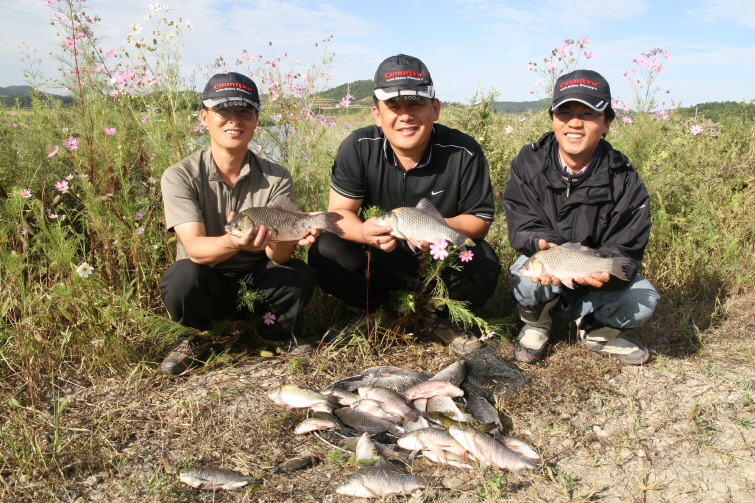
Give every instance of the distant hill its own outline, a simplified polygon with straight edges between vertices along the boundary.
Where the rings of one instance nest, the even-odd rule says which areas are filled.
[[[0,87],[0,104],[5,107],[15,107],[17,102],[21,108],[31,108],[32,100],[30,94],[34,92],[34,88],[30,86],[26,85],[24,86],[16,86]],[[63,104],[69,104],[73,102],[73,97],[51,94],[50,93],[49,97],[60,100]]]
[[[329,100],[339,101],[348,94],[353,95],[355,100],[359,100],[372,97],[373,93],[373,80],[359,80],[329,89],[318,94],[318,98]]]
[[[723,102],[708,102],[689,107],[683,107],[678,110],[686,118],[704,117],[714,121],[719,122],[726,117],[740,117],[752,121],[755,117],[755,103],[752,102],[748,103],[729,101]]]
[[[526,101],[522,102],[504,101],[494,101],[492,104],[493,109],[498,112],[505,113],[516,114],[525,113],[529,111],[533,111],[546,110],[548,105],[542,101],[539,100],[535,101]]]

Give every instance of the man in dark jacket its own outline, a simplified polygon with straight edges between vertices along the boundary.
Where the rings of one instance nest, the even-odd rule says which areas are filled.
[[[494,250],[484,239],[492,222],[495,211],[487,161],[478,143],[466,134],[436,123],[441,105],[435,94],[432,78],[423,62],[411,56],[400,54],[383,60],[375,74],[373,115],[376,124],[355,131],[342,142],[333,166],[328,210],[340,213],[344,218],[339,224],[344,231],[344,236],[321,236],[309,250],[309,264],[318,269],[318,283],[324,291],[342,300],[346,308],[343,315],[326,333],[325,340],[352,334],[369,313],[384,304],[392,291],[416,288],[423,251],[414,251],[390,234],[391,228],[379,224],[375,217],[362,221],[359,211],[375,206],[386,212],[399,207],[415,206],[423,199],[429,200],[446,224],[474,241],[473,260],[462,263],[455,259],[459,267],[445,267],[441,275],[452,300],[466,301],[472,310],[483,305],[494,292],[501,268]],[[474,334],[453,323],[446,313],[429,313],[428,331],[458,353],[466,353],[481,346]],[[423,241],[421,248],[427,252],[431,244]]]
[[[587,70],[577,70],[559,78],[554,88],[551,115],[554,129],[534,143],[524,146],[511,165],[503,202],[511,246],[523,255],[512,265],[512,290],[524,325],[513,344],[513,354],[518,360],[533,363],[541,357],[551,331],[551,310],[562,301],[577,322],[580,344],[593,351],[610,355],[627,364],[643,364],[649,360],[649,352],[639,341],[627,335],[630,330],[639,327],[653,314],[659,296],[649,281],[637,274],[650,233],[650,202],[647,190],[632,164],[604,139],[615,116],[612,106],[609,84],[599,73]],[[629,280],[624,281],[604,271],[575,279],[575,289],[562,288],[560,279],[549,277],[529,278],[516,274],[527,258],[539,251],[568,242],[577,243],[596,250],[603,257],[628,257],[631,263],[624,268]]]

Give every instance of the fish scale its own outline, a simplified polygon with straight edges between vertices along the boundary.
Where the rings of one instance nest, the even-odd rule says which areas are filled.
[[[582,247],[577,243],[567,243],[566,245],[556,246],[537,252],[526,261],[517,273],[522,276],[536,278],[551,277],[558,278],[565,285],[570,288],[574,287],[573,279],[588,276],[594,273],[606,271],[612,275],[626,281],[628,277],[623,267],[631,263],[631,259],[624,257],[618,257],[604,258],[596,256],[594,251]]]
[[[474,242],[464,235],[449,227],[438,211],[427,199],[423,198],[415,207],[400,207],[377,217],[377,223],[382,226],[392,227],[391,235],[407,241],[413,250],[419,248],[420,240],[429,242],[444,240],[458,246],[474,246]]]

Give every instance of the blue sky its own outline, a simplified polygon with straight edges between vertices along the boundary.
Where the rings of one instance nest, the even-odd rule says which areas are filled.
[[[630,100],[632,95],[621,75],[632,66],[632,58],[657,46],[673,54],[657,84],[685,106],[711,101],[747,101],[755,99],[755,0],[612,0],[583,0],[574,5],[555,0],[469,1],[417,0],[370,2],[350,0],[325,2],[249,0],[241,2],[186,0],[170,5],[174,16],[190,20],[194,31],[185,31],[181,59],[182,71],[186,76],[222,55],[229,63],[241,56],[243,50],[270,58],[270,41],[278,55],[286,51],[291,59],[307,64],[315,58],[314,44],[333,34],[328,47],[333,54],[331,87],[350,81],[372,78],[379,61],[400,52],[421,58],[432,73],[439,99],[464,102],[478,90],[497,89],[501,101],[524,101],[534,99],[530,93],[538,77],[527,70],[527,62],[541,60],[566,38],[591,37],[589,48],[596,57],[585,65],[608,78],[614,95]],[[18,46],[25,42],[43,61],[42,69],[46,77],[57,76],[57,63],[47,53],[60,45],[54,27],[50,25],[51,8],[42,6],[42,0],[1,0],[4,14],[0,20],[0,86],[25,84]],[[86,0],[86,13],[102,18],[98,34],[105,37],[104,49],[123,46],[131,22],[139,23],[148,31],[150,2],[101,0]]]

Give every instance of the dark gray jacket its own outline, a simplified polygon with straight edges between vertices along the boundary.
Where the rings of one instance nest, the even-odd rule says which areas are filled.
[[[539,251],[538,239],[558,244],[573,242],[596,249],[604,257],[625,256],[632,259],[632,265],[625,268],[630,280],[637,274],[650,234],[650,200],[647,190],[635,169],[625,156],[615,149],[606,140],[601,140],[594,168],[587,178],[571,188],[567,198],[567,186],[556,167],[553,154],[557,144],[554,133],[549,131],[536,142],[524,146],[512,162],[504,193],[503,203],[511,246],[521,254],[530,256]],[[623,288],[628,283],[611,276],[611,280],[600,290],[614,290]]]

